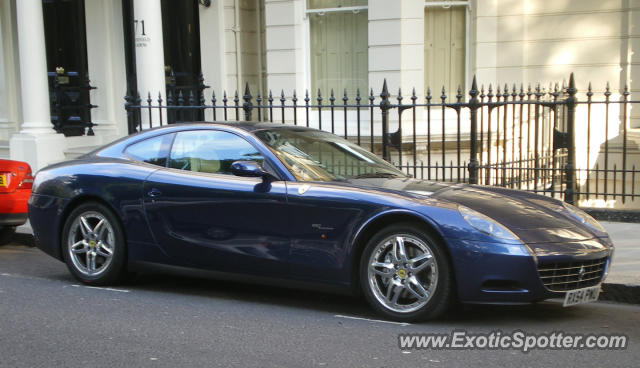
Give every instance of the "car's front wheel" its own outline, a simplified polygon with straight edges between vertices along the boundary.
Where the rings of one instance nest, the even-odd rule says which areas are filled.
[[[101,285],[114,284],[121,280],[125,272],[126,246],[123,231],[119,222],[113,212],[102,204],[91,202],[80,205],[74,209],[68,217],[65,223],[62,236],[62,252],[66,263],[72,274],[82,282],[92,285]]]
[[[452,272],[443,245],[426,232],[421,230],[419,224],[407,223],[387,227],[372,237],[363,252],[360,267],[360,281],[365,297],[374,309],[391,319],[404,322],[436,318],[445,312],[452,299]]]

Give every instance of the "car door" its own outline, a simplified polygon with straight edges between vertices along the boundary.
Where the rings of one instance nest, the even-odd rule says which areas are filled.
[[[177,133],[172,146],[167,168],[156,171],[147,178],[143,189],[145,213],[151,230],[159,246],[163,248],[175,264],[228,272],[277,275],[287,274],[286,263],[289,250],[289,239],[287,235],[286,186],[284,181],[265,181],[261,178],[234,176],[230,171],[231,163],[238,160],[255,161],[270,167],[258,149],[238,134],[221,130],[191,130]]]
[[[346,282],[350,277],[349,241],[363,222],[373,214],[376,208],[370,203],[357,190],[344,185],[327,182],[306,182],[298,181],[287,183],[288,202],[291,219],[290,233],[291,239],[290,261],[291,275],[296,278],[305,280],[335,283]]]

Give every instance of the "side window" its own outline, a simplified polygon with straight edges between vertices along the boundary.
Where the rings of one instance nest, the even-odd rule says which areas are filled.
[[[174,134],[166,134],[156,137],[150,138],[134,144],[126,148],[125,153],[133,159],[156,165],[166,167],[168,152],[169,151]]]
[[[196,172],[227,174],[232,174],[230,169],[231,165],[234,161],[255,161],[263,165],[264,159],[257,149],[244,139],[234,134],[221,131],[210,131],[201,130],[199,131],[190,131],[178,133],[172,147],[169,163],[169,167],[184,170]]]

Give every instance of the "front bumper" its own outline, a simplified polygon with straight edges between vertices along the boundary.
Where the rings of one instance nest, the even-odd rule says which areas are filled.
[[[538,269],[539,265],[559,264],[572,262],[589,264],[601,259],[606,261],[600,282],[605,278],[610,262],[613,247],[608,239],[595,238],[588,241],[557,244],[538,244],[527,247],[522,246],[463,240],[450,241],[459,299],[464,303],[494,303],[499,304],[526,303],[565,296],[567,290],[580,287],[577,283],[563,291],[550,290],[543,282]],[[555,253],[552,249],[559,249]]]

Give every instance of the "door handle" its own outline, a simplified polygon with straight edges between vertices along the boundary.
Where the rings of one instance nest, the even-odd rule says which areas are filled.
[[[152,198],[154,198],[158,197],[162,195],[162,192],[159,190],[155,188],[153,188],[148,192],[148,196]]]

